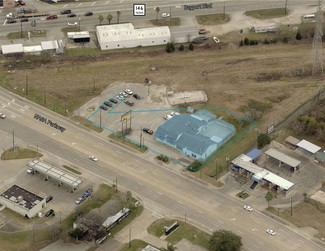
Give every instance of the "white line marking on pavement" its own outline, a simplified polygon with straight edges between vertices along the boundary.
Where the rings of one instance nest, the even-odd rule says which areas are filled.
[[[120,3],[124,2],[122,1],[124,0],[120,0]]]
[[[180,201],[176,201],[180,204],[182,205],[184,204]]]
[[[67,4],[62,7],[64,8],[68,6],[69,5]]]
[[[162,195],[162,193],[160,192],[156,192],[160,195]]]
[[[74,145],[77,144],[75,143],[77,142],[74,142],[70,144]]]
[[[89,6],[92,6],[97,3],[95,2],[94,2]]]
[[[160,214],[154,211],[152,213],[153,216],[157,216],[159,218],[163,218],[163,215]]]
[[[29,109],[29,106],[27,105],[23,106],[27,109]]]
[[[6,18],[3,24],[3,26],[6,24],[7,20]]]
[[[25,112],[25,109],[21,108],[19,110],[23,112]]]
[[[107,4],[111,1],[108,1],[104,4]]]
[[[50,135],[54,136],[57,134],[53,133]]]
[[[81,6],[82,4],[83,3],[79,3],[78,6]]]
[[[236,220],[236,218],[232,218],[229,220],[234,221]]]
[[[175,8],[181,8],[181,6],[175,6]]]
[[[10,115],[11,118],[16,118],[16,115]]]

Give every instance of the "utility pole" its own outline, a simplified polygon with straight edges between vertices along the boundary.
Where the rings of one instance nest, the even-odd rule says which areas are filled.
[[[15,144],[14,131],[13,132],[13,151],[15,151]]]
[[[28,76],[26,71],[25,76],[25,95],[28,96]]]
[[[287,15],[287,6],[288,0],[286,0],[285,3],[285,15]]]
[[[291,215],[292,217],[293,209],[292,200],[292,196],[290,197],[291,211]]]
[[[318,5],[316,14],[316,23],[314,33],[313,43],[312,52],[312,56],[313,66],[312,70],[313,76],[318,75],[322,75],[323,73],[322,49],[322,43],[323,29],[322,25],[323,23],[322,4],[322,0],[318,0]]]
[[[116,194],[118,190],[117,185],[117,177],[115,180],[116,185],[115,189],[116,187]]]
[[[141,126],[140,137],[140,149],[142,146],[142,136],[143,136],[142,132],[142,128]]]

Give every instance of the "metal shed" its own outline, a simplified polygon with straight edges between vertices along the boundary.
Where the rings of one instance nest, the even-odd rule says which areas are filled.
[[[24,51],[23,45],[21,44],[12,44],[8,45],[3,45],[1,46],[1,50],[3,55],[16,54],[22,54]]]
[[[315,153],[319,151],[320,149],[321,151],[321,147],[318,146],[306,140],[302,140],[296,145],[299,147],[309,152],[314,154]]]

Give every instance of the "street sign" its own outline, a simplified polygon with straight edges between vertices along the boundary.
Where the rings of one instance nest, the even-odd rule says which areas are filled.
[[[144,4],[133,4],[133,15],[136,16],[145,16],[146,14],[146,5]]]

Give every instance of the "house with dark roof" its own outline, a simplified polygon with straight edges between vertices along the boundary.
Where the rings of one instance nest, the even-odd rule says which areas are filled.
[[[162,125],[160,125],[156,131],[155,136],[158,141],[177,149],[187,156],[200,160],[202,160],[206,158],[219,148],[219,147],[236,134],[236,130],[234,126],[222,120],[216,118],[216,116],[207,111],[203,110],[192,114],[182,114],[174,116],[169,120],[165,121]]]

